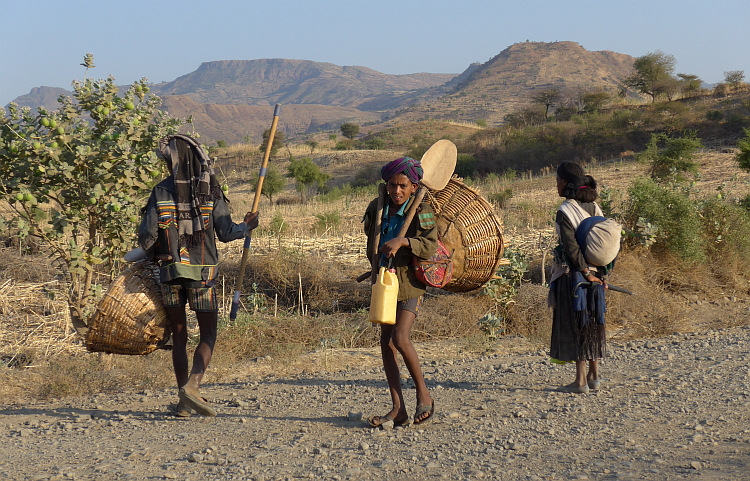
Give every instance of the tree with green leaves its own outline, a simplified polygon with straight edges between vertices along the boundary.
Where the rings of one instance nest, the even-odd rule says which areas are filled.
[[[745,77],[745,74],[743,70],[736,70],[732,71],[724,71],[724,82],[728,84],[731,88],[731,89],[735,91],[739,89],[743,82]]]
[[[599,112],[611,99],[611,95],[604,91],[597,91],[583,94],[582,98],[583,108],[586,112]]]
[[[305,145],[306,145],[311,149],[311,155],[318,146],[319,145],[317,141],[311,140],[307,140],[306,142],[305,140]]]
[[[562,97],[560,91],[554,88],[552,89],[543,91],[536,93],[531,97],[531,101],[536,104],[544,106],[544,119],[548,119],[548,114],[550,107],[557,105],[560,101]]]
[[[737,146],[740,151],[735,158],[741,168],[747,171],[750,171],[750,129],[744,129],[745,137],[738,141]]]
[[[35,236],[49,254],[57,259],[69,283],[66,294],[72,321],[77,330],[82,333],[92,312],[91,302],[97,287],[97,275],[113,273],[124,253],[133,247],[140,210],[150,190],[166,169],[154,152],[160,138],[176,132],[185,120],[176,119],[159,110],[160,98],[148,94],[149,86],[146,78],[132,84],[121,96],[113,76],[101,81],[84,76],[84,80],[73,83],[73,98],[60,96],[58,110],[50,111],[40,107],[34,112],[11,103],[6,111],[0,107],[0,196],[15,214],[9,226],[22,238]],[[94,67],[92,54],[85,54],[83,65],[87,71]]]
[[[680,73],[676,76],[679,78],[682,93],[683,97],[688,98],[694,97],[701,89],[702,81],[697,75]]]
[[[343,136],[349,139],[354,139],[357,135],[359,133],[360,129],[359,125],[349,122],[348,122],[341,125],[340,129]]]
[[[285,145],[286,137],[284,133],[277,130],[274,135],[273,142],[271,148],[270,155],[273,156],[277,153],[279,149]],[[263,132],[262,141],[259,147],[259,152],[265,153],[266,147],[268,143],[268,139],[270,135],[271,129],[269,128]]]
[[[656,180],[661,181],[671,179],[684,180],[684,173],[697,174],[698,166],[693,154],[703,145],[695,132],[689,132],[686,136],[675,138],[663,133],[652,135],[645,151],[641,154],[640,158],[652,162],[651,169],[651,176]]]
[[[272,164],[268,166],[262,187],[262,194],[266,196],[271,204],[273,204],[273,196],[283,191],[286,186],[286,180],[279,170]],[[256,192],[259,181],[259,177],[255,177],[252,182],[252,188],[253,192]]]
[[[293,178],[296,182],[296,189],[300,193],[302,202],[306,201],[308,193],[314,189],[316,191],[323,188],[330,177],[329,175],[321,171],[319,167],[309,158],[302,158],[298,159],[292,158],[287,170],[286,177]]]
[[[657,96],[665,92],[673,77],[675,65],[675,57],[664,53],[660,51],[656,51],[637,58],[634,63],[634,73],[624,80],[624,84],[629,87],[637,89],[641,93],[648,95],[652,98],[652,103],[654,103]]]

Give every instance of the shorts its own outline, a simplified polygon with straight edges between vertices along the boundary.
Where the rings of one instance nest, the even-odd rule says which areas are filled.
[[[398,301],[396,306],[397,310],[405,310],[414,313],[416,317],[423,303],[423,296],[419,296],[419,297],[407,299],[402,301]]]
[[[218,312],[218,302],[215,288],[213,285],[207,286],[205,282],[183,279],[178,279],[162,284],[162,296],[164,307],[184,307],[187,303],[194,312]]]

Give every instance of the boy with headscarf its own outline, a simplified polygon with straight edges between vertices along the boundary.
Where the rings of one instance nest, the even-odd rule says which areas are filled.
[[[410,333],[422,302],[426,286],[417,279],[412,266],[412,258],[428,259],[437,249],[438,234],[432,208],[427,202],[422,203],[403,237],[398,236],[423,174],[419,161],[406,157],[391,161],[381,169],[381,175],[386,184],[387,198],[381,219],[380,245],[371,247],[380,253],[380,266],[387,266],[388,258],[392,258],[399,284],[395,325],[381,325],[380,345],[384,368],[393,404],[392,410],[384,416],[373,416],[367,420],[372,427],[379,427],[390,421],[396,426],[404,426],[410,422],[402,394],[398,363],[396,357],[399,352],[415,384],[417,406],[413,421],[416,425],[431,418],[434,412],[434,402],[426,386],[416,351],[410,339]],[[367,208],[364,217],[364,225],[369,247],[376,236],[377,198]]]
[[[217,275],[218,255],[215,237],[224,242],[243,238],[258,226],[258,214],[248,212],[240,225],[233,223],[226,198],[214,174],[211,160],[201,145],[191,137],[183,135],[171,135],[162,140],[156,155],[166,162],[170,176],[155,186],[145,208],[138,235],[139,246],[147,252],[147,257],[159,260],[164,306],[171,326],[173,341],[172,360],[179,391],[179,402],[175,413],[180,417],[190,416],[190,408],[203,415],[215,416],[216,412],[200,395],[200,383],[211,358],[217,334],[218,305],[215,287]],[[185,308],[187,304],[195,311],[200,331],[200,341],[194,353],[192,370],[188,376],[188,358],[186,350],[188,333]]]

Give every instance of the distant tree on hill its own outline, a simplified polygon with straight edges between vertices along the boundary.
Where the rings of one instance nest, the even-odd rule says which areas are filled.
[[[732,71],[724,71],[724,82],[728,84],[732,90],[738,90],[744,80],[745,75],[743,70],[736,70]]]
[[[340,129],[345,138],[354,139],[358,133],[359,133],[360,129],[359,125],[352,123],[348,122],[341,125]]]
[[[623,81],[626,86],[637,89],[641,93],[651,96],[653,104],[658,95],[665,93],[670,85],[670,79],[673,79],[675,60],[674,56],[666,54],[660,51],[656,51],[637,58],[634,63],[634,73]]]
[[[298,159],[292,158],[287,170],[287,177],[295,179],[297,189],[300,193],[302,202],[305,202],[308,193],[314,189],[317,190],[323,188],[330,177],[329,175],[321,171],[317,165],[309,158],[302,158]]]
[[[275,155],[278,150],[283,147],[286,139],[285,134],[282,132],[276,131],[274,137],[273,142],[270,153],[271,156]],[[259,148],[260,152],[266,153],[265,152],[268,140],[270,133],[270,128],[265,130],[263,134],[262,141]]]
[[[312,140],[308,140],[304,142],[306,143],[304,144],[310,147],[311,153],[311,155],[318,146],[319,145],[317,141]]]
[[[544,119],[548,119],[548,114],[550,107],[557,105],[560,101],[562,97],[560,92],[556,89],[552,89],[543,91],[535,94],[531,97],[531,101],[536,104],[542,105],[545,107],[544,114]]]
[[[604,91],[600,91],[598,92],[593,92],[584,94],[582,99],[583,101],[583,110],[587,112],[597,112],[601,110],[607,102],[611,100],[610,94]]]
[[[679,73],[677,76],[680,80],[681,85],[681,89],[683,97],[688,98],[695,96],[699,92],[701,88],[702,80],[696,75]]]

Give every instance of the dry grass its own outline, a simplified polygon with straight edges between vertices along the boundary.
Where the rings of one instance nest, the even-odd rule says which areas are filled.
[[[379,330],[366,320],[370,288],[352,279],[368,269],[361,216],[372,194],[347,195],[328,203],[317,199],[302,205],[291,189],[281,196],[287,202],[270,205],[265,198],[261,204],[261,226],[253,238],[249,269],[243,287],[243,310],[235,324],[223,324],[209,376],[210,383],[232,374],[240,360],[269,355],[291,368],[299,354],[349,349],[372,349],[377,343]],[[162,351],[143,357],[116,356],[86,353],[71,327],[54,266],[40,255],[20,255],[17,246],[0,250],[0,270],[5,280],[0,284],[0,354],[22,355],[31,360],[30,366],[0,370],[1,394],[9,401],[32,397],[65,396],[128,388],[172,385],[170,354]],[[635,291],[637,296],[608,293],[609,336],[620,339],[747,323],[747,266],[726,262],[720,270],[687,265],[653,253],[637,250],[623,253],[610,282]],[[546,305],[546,289],[541,285],[542,257],[554,236],[551,217],[560,200],[554,191],[554,174],[513,179],[491,178],[474,186],[487,195],[511,188],[514,194],[504,209],[498,211],[506,227],[505,235],[514,248],[526,254],[532,268],[506,314],[510,334],[521,334],[541,346],[548,344],[551,314]],[[448,339],[459,340],[460,349],[483,350],[491,347],[476,321],[493,307],[489,299],[476,293],[458,294],[430,291],[414,329],[414,339],[428,346]],[[731,195],[746,196],[748,175],[737,170],[730,153],[712,153],[699,156],[703,178],[698,186],[704,196],[712,196],[723,181]],[[612,189],[617,203],[622,201],[630,180],[646,172],[646,166],[626,159],[617,163],[587,166],[600,183]],[[314,152],[320,163],[341,181],[362,165],[379,164],[397,153],[376,151],[346,155],[334,151]],[[222,318],[226,315],[238,270],[241,242],[221,246]],[[229,192],[233,217],[238,220],[249,209],[254,194],[239,177]],[[337,212],[341,221],[324,232],[315,233],[317,214]],[[288,227],[283,234],[270,232],[273,216],[280,216]]]

